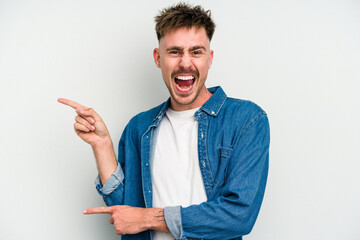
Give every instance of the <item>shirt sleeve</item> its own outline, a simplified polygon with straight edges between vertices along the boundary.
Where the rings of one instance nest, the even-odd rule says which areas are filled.
[[[102,187],[99,175],[95,180],[95,184],[96,188],[100,195],[109,195],[116,189],[117,189],[122,182],[124,178],[124,173],[119,163],[117,167],[117,168],[113,174],[111,176]]]
[[[181,238],[183,235],[182,231],[181,214],[181,207],[179,206],[173,206],[169,207],[165,207],[164,210],[164,215],[167,226],[174,237],[176,239],[181,239]]]
[[[209,200],[198,205],[193,205],[184,208],[180,207],[173,207],[165,208],[164,212],[166,222],[172,234],[178,239],[194,238],[197,239],[233,239],[250,233],[258,215],[264,194],[268,172],[269,150],[270,134],[268,120],[266,114],[262,112],[248,124],[243,133],[236,139],[226,172],[226,180],[222,188],[214,187],[210,196],[212,196]]]

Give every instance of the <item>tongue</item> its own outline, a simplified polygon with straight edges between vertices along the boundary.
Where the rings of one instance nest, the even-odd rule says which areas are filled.
[[[187,80],[181,80],[175,79],[175,81],[180,87],[184,86],[188,86],[192,85],[194,81],[193,79]]]

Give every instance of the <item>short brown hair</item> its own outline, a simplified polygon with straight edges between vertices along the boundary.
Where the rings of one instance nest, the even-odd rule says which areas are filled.
[[[160,40],[167,32],[181,28],[185,27],[188,28],[195,26],[198,28],[204,27],[204,28],[209,39],[211,41],[215,28],[215,24],[211,18],[211,11],[209,10],[205,11],[201,6],[193,6],[183,3],[179,3],[171,7],[163,9],[155,18],[156,26],[155,28],[158,40]]]

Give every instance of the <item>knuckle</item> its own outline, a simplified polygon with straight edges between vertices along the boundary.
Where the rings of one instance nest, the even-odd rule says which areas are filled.
[[[92,117],[87,117],[85,118],[88,123],[95,123],[95,122]]]
[[[117,228],[116,227],[116,231],[115,229],[117,235],[122,235],[123,231],[121,229]]]

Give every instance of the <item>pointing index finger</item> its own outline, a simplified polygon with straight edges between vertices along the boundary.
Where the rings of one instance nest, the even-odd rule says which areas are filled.
[[[75,109],[80,108],[84,108],[86,107],[74,101],[67,99],[63,98],[59,98],[57,101],[63,104],[71,107]]]
[[[111,214],[112,212],[112,207],[97,207],[95,208],[90,208],[83,211],[84,214],[105,214],[103,213]]]

